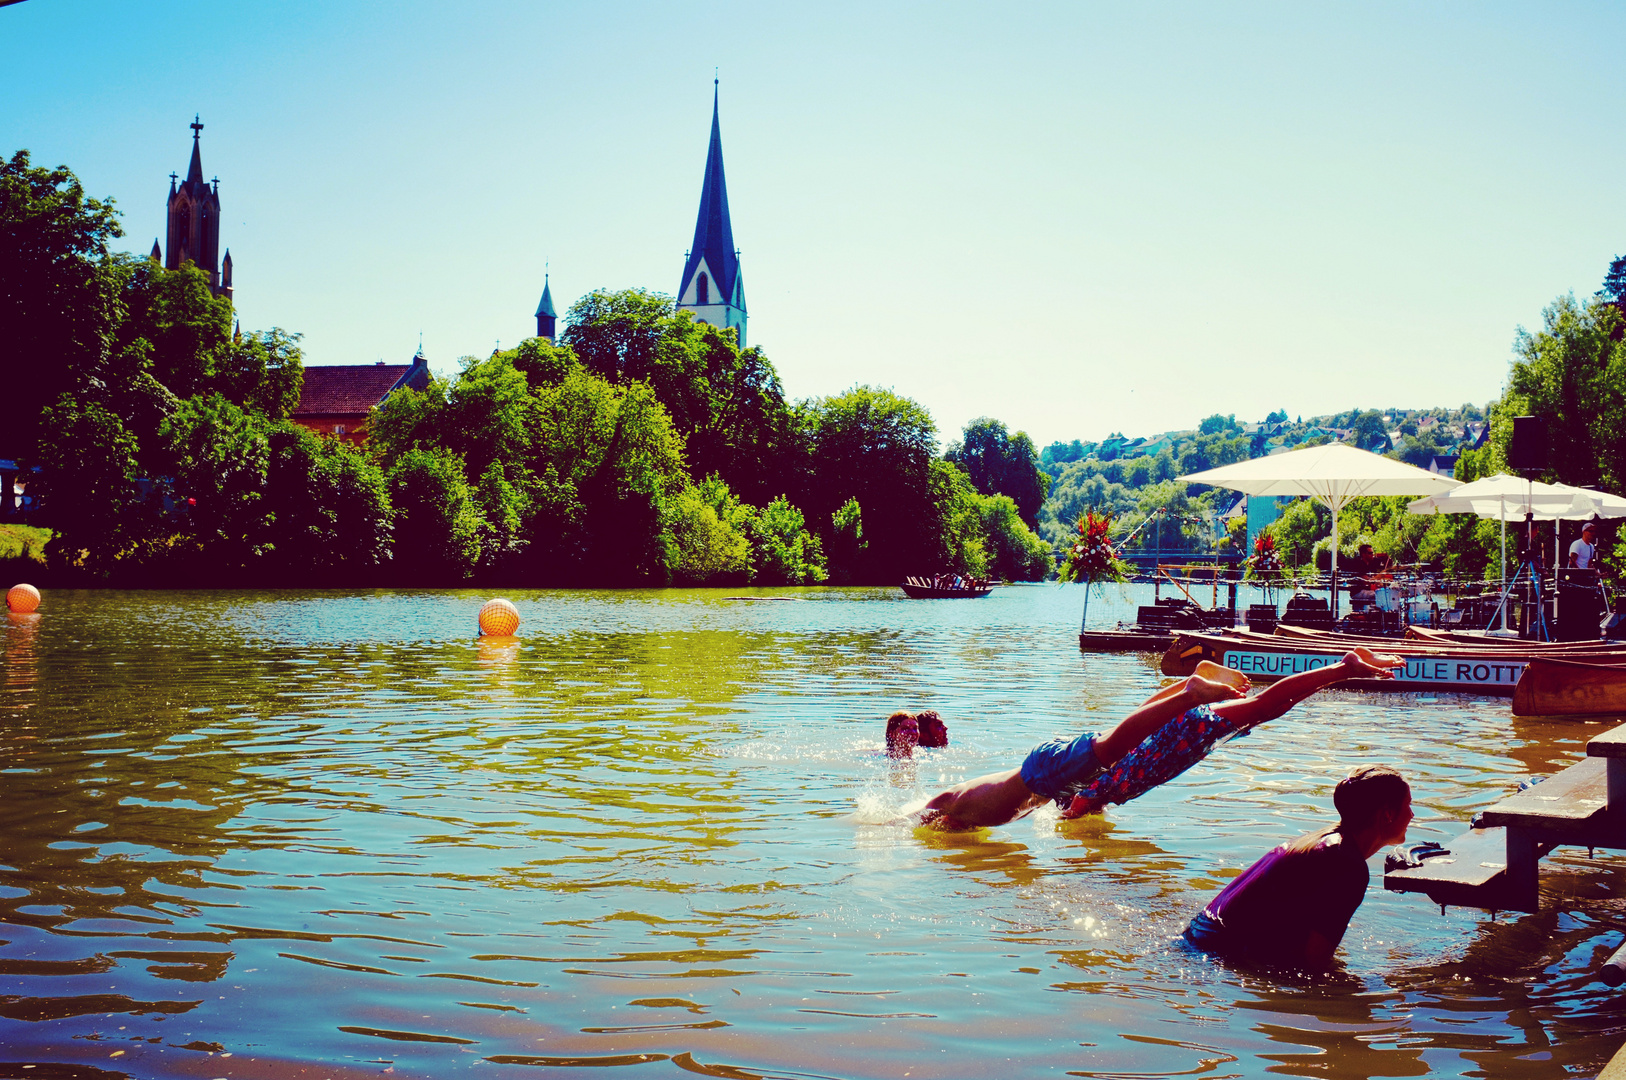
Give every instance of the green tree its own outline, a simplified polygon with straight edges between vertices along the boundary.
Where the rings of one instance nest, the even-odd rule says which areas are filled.
[[[0,457],[25,458],[33,453],[43,410],[74,386],[76,372],[96,367],[110,354],[113,330],[119,320],[119,272],[109,249],[110,241],[122,235],[112,201],[88,198],[76,176],[64,166],[50,169],[31,166],[28,151],[18,151],[8,160],[0,157],[0,384],[5,386],[7,418],[0,426]],[[122,451],[110,445],[105,452],[116,458]],[[98,429],[101,421],[85,421]]]
[[[420,585],[456,584],[471,576],[480,554],[480,539],[484,526],[464,475],[463,462],[449,451],[413,449],[398,457],[388,472],[390,499],[395,514],[392,577],[405,584]]]
[[[1626,301],[1626,257],[1617,255],[1611,260],[1600,290],[1596,295],[1600,299],[1618,305]]]
[[[988,560],[988,574],[993,577],[1013,581],[1041,581],[1054,567],[1052,546],[1028,527],[1021,517],[1013,500],[1003,494],[981,497],[981,523]]]
[[[643,381],[651,387],[685,441],[691,474],[697,480],[716,473],[747,501],[765,500],[788,480],[798,453],[793,424],[776,372],[760,349],[739,349],[735,333],[695,321],[687,311],[678,311],[672,298],[640,289],[617,292],[595,292],[580,300],[568,311],[563,341],[586,368],[617,385]]]
[[[795,500],[817,520],[826,522],[848,499],[857,499],[863,509],[865,546],[851,574],[855,583],[894,583],[907,575],[948,568],[939,561],[947,558],[940,545],[943,529],[932,483],[936,430],[928,412],[916,402],[885,389],[860,386],[839,395],[798,403],[798,418],[811,464],[803,496]],[[944,462],[949,469],[963,478],[965,473]]]
[[[370,582],[388,562],[392,535],[392,516],[387,483],[381,470],[358,449],[341,440],[318,437],[302,427],[284,422],[271,427],[264,502],[268,515],[265,581],[324,586],[352,585]]]
[[[1350,444],[1359,448],[1383,453],[1391,449],[1385,424],[1381,413],[1373,408],[1357,414],[1348,425],[1351,429]]]
[[[753,578],[753,545],[747,529],[752,515],[749,508],[738,501],[719,478],[713,476],[701,484],[687,487],[672,501],[668,528],[677,557],[671,569],[674,579],[682,583],[699,585],[745,583]]]
[[[270,422],[216,393],[183,401],[158,431],[163,445],[149,459],[163,478],[161,486],[179,512],[176,544],[169,550],[169,571],[212,583],[241,580],[260,572],[259,559],[269,550],[272,509],[264,500],[270,456]]]
[[[55,532],[47,547],[47,558],[55,565],[77,567],[105,580],[116,568],[117,560],[147,536],[152,514],[137,483],[136,441],[117,416],[95,401],[81,401],[65,394],[43,412],[42,436],[38,445],[39,479],[29,487],[39,500],[39,522]]]
[[[829,576],[835,584],[847,584],[852,581],[867,543],[864,539],[861,506],[856,498],[850,498],[832,513],[830,539],[826,547],[829,553]]]
[[[989,574],[988,554],[982,516],[982,498],[964,471],[951,462],[939,459],[930,461],[929,487],[932,506],[931,523],[934,527],[929,561],[926,570],[961,574],[968,577],[983,578]]]
[[[1536,415],[1546,423],[1549,465],[1540,478],[1589,487],[1601,485],[1615,491],[1626,490],[1626,345],[1618,338],[1623,316],[1617,308],[1598,298],[1579,304],[1572,295],[1558,298],[1543,311],[1543,328],[1533,333],[1521,327],[1514,341],[1515,357],[1506,392],[1493,411],[1492,434],[1496,460],[1504,463],[1514,415]]]
[[[1039,456],[1025,431],[1010,435],[1004,423],[988,417],[982,417],[967,423],[961,440],[951,444],[943,457],[962,468],[978,491],[985,495],[1003,494],[1012,498],[1023,521],[1032,527],[1051,482],[1039,465]]]
[[[755,580],[761,584],[810,584],[824,580],[827,575],[821,540],[806,528],[804,515],[783,496],[778,496],[750,518],[748,528],[752,543]]]
[[[303,384],[303,358],[299,345],[302,335],[273,327],[269,331],[245,333],[231,342],[220,354],[216,363],[214,382],[227,397],[274,420],[286,419],[298,405]]]

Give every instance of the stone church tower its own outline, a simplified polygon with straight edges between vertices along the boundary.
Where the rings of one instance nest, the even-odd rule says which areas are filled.
[[[190,261],[207,274],[212,292],[232,299],[232,259],[228,248],[222,263],[219,257],[220,202],[218,196],[218,177],[211,184],[203,179],[199,140],[203,126],[196,116],[191,126],[194,132],[194,144],[186,180],[177,186],[175,173],[170,175],[171,185],[168,199],[167,254],[162,261],[166,269],[176,269]],[[156,239],[152,254],[156,260],[161,253]]]
[[[714,79],[714,107],[710,141],[694,238],[685,264],[678,294],[678,307],[692,312],[696,320],[720,327],[732,327],[737,330],[739,347],[745,347],[747,315],[738,252],[734,245],[725,182],[717,99],[717,83]]]

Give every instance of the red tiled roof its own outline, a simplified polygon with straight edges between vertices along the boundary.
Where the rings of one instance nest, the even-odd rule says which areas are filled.
[[[308,366],[304,368],[304,380],[301,398],[292,415],[296,418],[301,416],[343,414],[364,414],[380,403],[410,369],[410,365],[373,364],[369,365],[334,365]]]

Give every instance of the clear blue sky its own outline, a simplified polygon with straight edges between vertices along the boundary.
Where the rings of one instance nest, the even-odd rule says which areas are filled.
[[[675,290],[694,224],[709,129],[713,67],[720,67],[726,171],[755,344],[765,347],[793,398],[836,393],[859,381],[891,387],[926,404],[946,437],[984,413],[1047,441],[1189,427],[1211,412],[1313,414],[1356,406],[1481,403],[1501,392],[1516,325],[1534,326],[1555,295],[1594,292],[1612,255],[1626,253],[1625,8],[1617,4],[876,5],[245,2],[29,0],[0,10],[0,151],[29,148],[38,164],[66,164],[123,210],[128,250],[145,252],[162,229],[169,172],[185,172],[193,113],[202,114],[205,174],[218,177],[243,326],[302,331],[309,363],[405,362],[422,338],[436,369],[528,335],[547,261],[560,310],[593,287]]]

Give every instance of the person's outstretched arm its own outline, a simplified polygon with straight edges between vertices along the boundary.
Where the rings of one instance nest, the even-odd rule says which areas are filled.
[[[1297,704],[1325,687],[1351,678],[1393,679],[1395,668],[1404,667],[1404,661],[1397,656],[1375,654],[1365,647],[1358,647],[1345,655],[1339,663],[1298,673],[1273,683],[1255,696],[1244,700],[1224,702],[1215,706],[1215,711],[1244,729],[1282,716]]]

